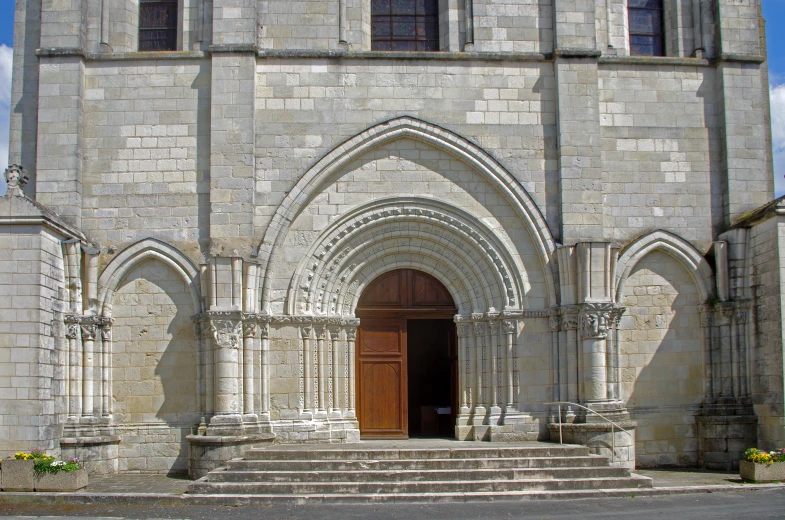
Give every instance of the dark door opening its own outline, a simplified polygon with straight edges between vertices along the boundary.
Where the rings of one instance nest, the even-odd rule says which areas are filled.
[[[408,421],[410,437],[454,437],[454,431],[457,388],[456,375],[455,326],[452,320],[440,319],[411,319],[407,321],[408,353],[407,365],[408,379]]]

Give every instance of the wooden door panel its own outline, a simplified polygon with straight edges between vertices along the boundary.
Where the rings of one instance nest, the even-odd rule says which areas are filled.
[[[408,415],[406,357],[406,320],[398,319],[363,319],[358,334],[357,362],[359,370],[357,394],[361,435],[365,437],[385,437],[406,438],[408,434]]]
[[[366,393],[362,403],[361,414],[362,422],[361,429],[368,433],[379,432],[391,433],[402,431],[401,414],[397,413],[401,408],[401,362],[378,362],[370,361],[361,363],[362,386],[366,389],[373,390]]]
[[[394,323],[377,323],[370,328],[363,327],[362,340],[360,346],[361,354],[384,354],[401,355],[402,351],[400,327],[397,319]]]

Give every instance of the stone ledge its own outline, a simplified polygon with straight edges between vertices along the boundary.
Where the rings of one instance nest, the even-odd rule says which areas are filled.
[[[542,53],[493,52],[433,52],[419,51],[412,52],[390,51],[342,51],[284,50],[265,49],[258,52],[258,57],[271,59],[276,58],[300,58],[323,59],[394,59],[417,60],[466,61],[545,61],[551,57]]]
[[[555,50],[553,54],[554,58],[598,58],[602,56],[602,52],[598,50],[593,49],[571,48],[561,48]]]
[[[101,445],[112,444],[119,444],[121,440],[120,436],[112,435],[108,435],[104,436],[81,437],[75,438],[63,438],[59,440],[61,446],[74,447],[81,447]]]
[[[597,60],[601,64],[648,65],[652,66],[673,65],[704,67],[709,67],[713,64],[708,59],[687,57],[661,57],[639,56],[602,56]]]
[[[275,435],[271,433],[262,433],[260,434],[255,434],[232,436],[210,436],[190,435],[186,437],[187,441],[192,445],[207,446],[227,446],[251,443],[252,442],[258,442],[271,441],[275,439]]]

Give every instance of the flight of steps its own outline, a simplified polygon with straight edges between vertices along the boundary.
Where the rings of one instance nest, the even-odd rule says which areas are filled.
[[[273,447],[249,450],[244,458],[230,461],[226,467],[215,470],[189,486],[189,495],[242,495],[275,500],[367,501],[441,499],[496,499],[513,498],[545,492],[558,495],[573,491],[650,488],[651,479],[630,473],[627,469],[609,466],[608,458],[590,454],[588,448],[581,446],[534,443],[523,445],[496,445],[489,448],[486,443],[467,443],[462,447],[405,448],[368,447],[363,444],[343,445],[341,450],[333,446]]]

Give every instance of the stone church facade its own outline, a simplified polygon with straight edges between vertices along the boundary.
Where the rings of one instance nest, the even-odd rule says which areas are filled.
[[[704,466],[731,469],[748,446],[773,449],[785,443],[785,308],[785,206],[774,198],[766,62],[759,0],[440,0],[436,1],[278,0],[17,0],[9,191],[0,201],[2,288],[0,331],[0,456],[39,447],[86,460],[91,471],[188,472],[195,477],[260,443],[342,442],[432,434],[431,421],[446,422],[448,435],[463,441],[559,440],[584,444],[628,466]],[[424,355],[437,343],[444,350],[429,362]]]

